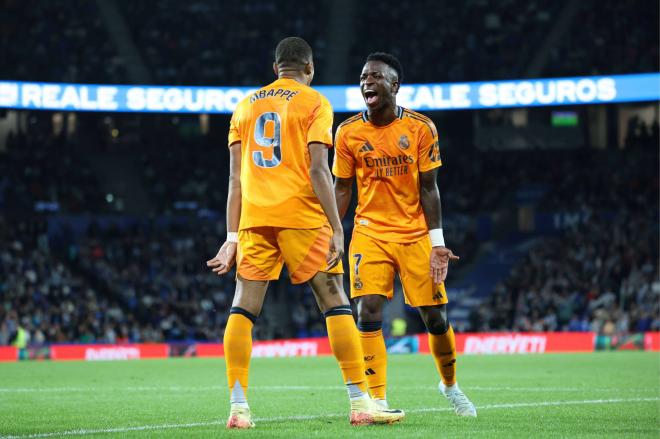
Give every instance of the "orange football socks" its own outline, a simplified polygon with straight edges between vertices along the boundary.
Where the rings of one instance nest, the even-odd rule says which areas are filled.
[[[348,387],[349,397],[352,399],[366,397],[367,391],[364,369],[364,363],[359,334],[354,321],[350,306],[346,305],[330,309],[325,314],[329,341],[334,355],[338,361],[344,381]]]
[[[381,327],[381,322],[367,322],[359,325],[361,343],[364,354],[366,379],[368,384],[369,392],[372,398],[386,400],[387,370],[387,355],[385,342]]]
[[[446,386],[450,386],[456,384],[456,353],[455,336],[451,325],[446,333],[440,335],[436,335],[429,333],[429,347],[438,371],[440,374],[443,382]]]
[[[252,348],[252,333],[253,323],[256,317],[241,308],[233,307],[230,312],[224,335],[224,352],[227,369],[226,370],[230,394],[230,403],[247,406],[247,395],[249,366]]]

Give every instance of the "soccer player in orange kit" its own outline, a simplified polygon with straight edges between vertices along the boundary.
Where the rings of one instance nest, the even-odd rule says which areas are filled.
[[[432,121],[419,113],[397,106],[396,96],[401,83],[403,71],[400,62],[390,54],[379,52],[368,55],[360,77],[360,88],[368,110],[343,121],[336,132],[333,171],[336,177],[335,194],[340,216],[345,214],[351,199],[353,180],[357,179],[358,199],[354,229],[349,251],[351,286],[351,297],[358,300],[358,325],[366,362],[367,379],[371,396],[386,408],[386,348],[382,333],[382,310],[385,300],[392,299],[394,272],[399,272],[406,303],[418,309],[429,333],[429,346],[441,379],[439,388],[459,416],[476,416],[476,409],[458,386],[455,375],[456,367],[455,337],[446,312],[447,296],[444,286],[449,260],[458,259],[445,245],[442,230],[440,194],[437,185],[437,169],[441,165],[437,131]]]
[[[290,37],[281,41],[276,48],[274,67],[277,80],[253,93],[238,104],[231,119],[229,135],[230,161],[229,193],[227,207],[227,238],[215,257],[206,263],[218,275],[226,274],[237,261],[236,289],[224,337],[224,348],[231,407],[227,428],[252,428],[254,424],[247,401],[248,375],[252,344],[252,328],[261,310],[269,281],[279,277],[283,263],[287,265],[292,283],[309,282],[326,321],[329,340],[347,386],[350,400],[350,422],[354,425],[397,422],[405,416],[401,410],[387,410],[369,398],[364,373],[365,368],[359,336],[342,283],[343,232],[332,189],[332,178],[328,165],[328,148],[332,147],[332,108],[326,98],[308,86],[315,75],[311,48],[302,38]]]

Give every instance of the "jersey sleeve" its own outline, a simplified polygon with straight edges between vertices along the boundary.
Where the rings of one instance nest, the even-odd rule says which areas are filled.
[[[441,166],[440,152],[439,149],[438,134],[435,125],[430,121],[424,124],[419,139],[419,148],[418,167],[420,172],[425,172]]]
[[[332,148],[332,136],[333,110],[331,105],[325,97],[321,95],[320,98],[320,103],[315,109],[311,117],[309,129],[307,135],[307,144],[312,143],[322,143]]]
[[[228,138],[228,145],[230,146],[235,143],[241,142],[241,135],[239,127],[240,113],[240,104],[235,110],[231,118],[229,131]]]
[[[355,159],[346,143],[341,131],[341,127],[339,127],[335,136],[335,151],[332,169],[333,174],[337,177],[342,178],[349,178],[355,175]]]

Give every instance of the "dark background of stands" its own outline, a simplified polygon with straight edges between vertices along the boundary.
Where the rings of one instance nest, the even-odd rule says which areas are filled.
[[[11,343],[19,327],[30,333],[30,343],[221,340],[234,287],[232,276],[216,277],[207,272],[204,262],[216,252],[225,235],[224,213],[227,191],[227,115],[187,115],[20,112],[3,111],[0,118],[15,123],[0,144],[0,345]],[[261,0],[243,2],[108,0],[2,0],[0,19],[0,79],[61,82],[193,85],[259,85],[272,81],[273,46],[285,35],[303,35],[315,49],[316,85],[356,83],[365,56],[376,49],[399,55],[409,83],[658,72],[658,2],[649,0],[615,1],[426,0],[369,3],[346,0],[309,2]],[[660,283],[658,265],[658,102],[640,104],[427,113],[439,128],[444,165],[439,176],[448,245],[463,258],[449,270],[451,317],[459,331],[592,331],[608,335],[660,329]],[[272,285],[255,336],[261,339],[323,335],[326,329],[308,287],[290,285],[284,276]],[[406,317],[409,333],[423,329],[413,310],[392,303],[391,317]],[[575,128],[551,126],[556,110],[573,112],[579,122]],[[353,220],[348,214],[344,226],[349,237]],[[350,115],[337,113],[335,125]]]

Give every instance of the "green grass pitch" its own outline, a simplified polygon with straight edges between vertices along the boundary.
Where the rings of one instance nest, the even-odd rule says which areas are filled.
[[[390,355],[388,399],[391,405],[408,411],[403,423],[389,426],[351,427],[348,423],[348,402],[333,357],[256,359],[252,363],[249,399],[258,426],[252,431],[226,431],[224,425],[229,406],[222,359],[179,359],[114,362],[25,362],[0,364],[0,437],[242,437],[328,437],[429,438],[594,437],[660,437],[660,353],[616,352],[566,355],[459,356],[458,378],[462,388],[475,404],[479,413],[476,419],[457,418],[437,391],[437,377],[430,357],[421,355]]]

